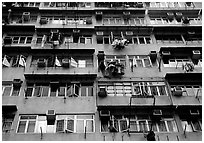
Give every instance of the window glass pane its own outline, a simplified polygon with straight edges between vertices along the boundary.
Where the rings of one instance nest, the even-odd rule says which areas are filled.
[[[18,96],[20,91],[20,87],[15,87],[14,85],[12,95],[10,96]]]
[[[27,131],[29,133],[34,132],[35,128],[35,121],[29,121]]]
[[[87,120],[86,123],[86,131],[89,132],[93,132],[94,131],[93,122],[92,120]]]
[[[56,97],[57,88],[56,87],[52,87],[51,85],[50,97]]]
[[[89,86],[88,89],[88,96],[93,96],[93,87]]]
[[[192,132],[193,130],[190,122],[184,120],[183,119],[181,123],[182,123],[183,130],[186,130],[188,132]]]
[[[19,122],[18,131],[16,132],[20,133],[24,133],[26,125],[26,121],[21,121]]]
[[[84,120],[77,120],[76,123],[76,132],[79,133],[83,133],[84,131]]]
[[[192,121],[193,126],[195,131],[201,131],[201,127],[198,121],[196,120],[194,121]]]
[[[68,120],[67,121],[67,128],[68,132],[74,132],[74,120],[70,119]]]
[[[108,120],[101,120],[101,132],[108,132],[109,131],[108,128]]]
[[[57,120],[56,131],[57,132],[63,132],[64,130],[64,120]]]
[[[26,37],[20,37],[20,42],[18,43],[24,44],[25,42]]]
[[[86,93],[87,86],[86,88],[86,86],[82,86],[81,89],[81,96],[87,96]]]
[[[134,44],[138,44],[138,42],[137,38],[133,38],[133,40]]]
[[[58,96],[65,96],[65,92],[66,88],[64,87],[60,87],[58,90]]]
[[[13,44],[18,44],[18,41],[20,37],[13,37]]]
[[[26,45],[27,44],[28,44],[32,42],[32,37],[27,37]]]
[[[11,130],[12,122],[13,121],[7,122],[9,121],[5,121],[4,123],[3,121],[3,126],[2,131],[6,131],[6,132]]]
[[[192,86],[186,86],[186,91],[188,96],[195,96],[193,90]]]
[[[72,89],[73,87],[72,86],[68,86],[67,89],[67,96],[73,95],[72,94]]]
[[[38,97],[42,96],[41,95],[42,88],[39,86],[37,86],[35,87],[34,96]]]
[[[139,121],[139,131],[143,131],[141,132],[145,131],[149,131],[147,129],[146,121]]]
[[[169,132],[171,132],[175,131],[175,128],[173,124],[173,121],[167,121],[167,125],[168,125]]]
[[[141,59],[136,59],[137,65],[137,67],[143,67],[143,64]]]
[[[27,87],[27,89],[25,95],[27,97],[31,97],[32,96],[33,88],[31,87]]]
[[[42,89],[42,95],[43,97],[47,97],[49,92],[49,86],[43,86]]]
[[[10,96],[11,88],[13,87],[5,87],[4,89],[3,96]]]
[[[137,125],[136,121],[130,121],[130,131],[134,131],[132,132],[137,131]]]
[[[159,131],[162,132],[166,132],[167,130],[165,124],[165,122],[164,121],[160,121],[158,124],[159,128]]]
[[[167,95],[165,88],[165,86],[158,86],[158,88],[161,96],[162,95]]]
[[[152,123],[151,121],[148,121],[149,129],[150,130],[157,132],[157,130],[156,123]]]
[[[19,59],[18,56],[14,56],[13,58],[12,67],[17,67],[19,62],[18,63]]]
[[[148,59],[144,59],[145,68],[146,67],[150,67],[151,65],[150,60]]]
[[[144,38],[143,37],[139,37],[139,40],[140,44],[145,44]]]
[[[104,37],[104,44],[109,44],[109,38],[108,37]]]
[[[125,120],[120,120],[120,130],[122,131],[127,130],[128,126],[127,128],[127,121]]]
[[[154,95],[158,95],[157,88],[156,86],[150,86],[151,94]]]

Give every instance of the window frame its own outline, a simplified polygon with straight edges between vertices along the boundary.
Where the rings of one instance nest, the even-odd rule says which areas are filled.
[[[3,87],[2,92],[2,97],[15,97],[20,96],[21,89],[21,85],[19,90],[18,92],[18,95],[16,96],[12,96],[13,94],[14,88],[13,84],[8,84],[10,85],[2,85],[2,89]],[[10,92],[8,96],[3,96],[4,92],[4,91],[6,87],[11,87]]]

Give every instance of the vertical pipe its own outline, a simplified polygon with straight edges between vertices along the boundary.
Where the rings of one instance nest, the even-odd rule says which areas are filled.
[[[86,125],[85,128],[85,132],[84,137],[86,140]]]
[[[40,127],[41,135],[41,141],[43,137],[42,128],[42,127]]]
[[[158,141],[160,141],[159,135],[157,135]]]
[[[167,141],[169,141],[169,138],[167,134]]]
[[[177,134],[177,141],[179,141],[179,138]]]

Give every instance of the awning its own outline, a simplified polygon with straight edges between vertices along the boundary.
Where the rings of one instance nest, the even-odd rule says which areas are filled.
[[[168,84],[173,84],[177,85],[182,84],[188,85],[189,84],[193,85],[194,84],[199,85],[197,84],[201,85],[202,83],[202,73],[166,73],[165,79],[170,83]]]
[[[2,114],[6,114],[16,112],[18,110],[16,105],[2,105]]]

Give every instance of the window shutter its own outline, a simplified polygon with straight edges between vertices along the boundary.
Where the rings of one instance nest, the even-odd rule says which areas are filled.
[[[74,89],[74,94],[73,92],[74,96],[79,96],[79,86],[75,84],[73,85]]]
[[[64,120],[57,120],[56,132],[64,132],[64,122],[65,124]]]
[[[67,121],[66,132],[71,133],[75,132],[74,131],[74,120],[70,118],[69,117]]]

